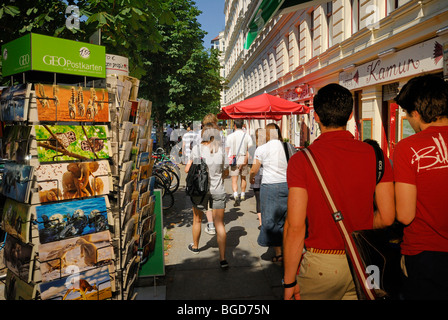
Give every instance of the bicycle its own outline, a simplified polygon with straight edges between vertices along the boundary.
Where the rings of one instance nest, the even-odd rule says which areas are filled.
[[[155,178],[155,180],[154,185],[155,189],[161,189],[162,193],[162,208],[166,210],[171,208],[174,204],[174,197],[173,193],[170,189],[171,182],[169,179],[169,173],[167,176],[167,173],[165,169],[161,167],[154,166],[152,174]]]
[[[177,164],[172,161],[168,155],[167,157],[162,148],[158,148],[154,154],[153,152],[152,158],[155,159],[154,167],[164,168],[166,172],[165,175],[170,182],[170,190],[173,192],[177,191],[180,183],[180,169]]]

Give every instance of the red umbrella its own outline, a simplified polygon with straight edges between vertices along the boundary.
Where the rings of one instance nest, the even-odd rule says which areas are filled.
[[[249,118],[265,118],[270,119],[274,116],[276,116],[309,113],[309,107],[294,102],[265,93],[258,96],[250,98],[222,108],[225,113],[232,118],[236,116],[243,116]]]
[[[249,114],[251,115],[245,114],[231,114],[227,113],[225,109],[223,108],[219,114],[217,115],[218,119],[226,120],[231,119],[272,119],[276,121],[280,121],[282,119],[282,115],[268,115],[259,113],[257,114]]]

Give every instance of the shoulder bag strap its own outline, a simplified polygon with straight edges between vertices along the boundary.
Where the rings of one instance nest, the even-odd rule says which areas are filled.
[[[289,157],[290,159],[289,152],[287,142],[283,142],[283,146],[285,151],[285,154],[287,162],[289,162]]]
[[[236,157],[238,157],[239,153],[240,150],[246,134],[246,132],[245,132],[240,143],[238,150],[236,154]]]
[[[344,223],[342,213],[338,210],[329,190],[322,175],[321,174],[313,155],[311,151],[307,148],[303,149],[306,159],[313,169],[316,177],[320,183],[322,190],[332,214],[332,216],[343,238],[348,255],[352,264],[353,268],[366,297],[370,300],[375,300],[375,293],[372,288],[369,288],[367,280],[367,276],[364,265],[361,259],[355,244],[351,236]]]

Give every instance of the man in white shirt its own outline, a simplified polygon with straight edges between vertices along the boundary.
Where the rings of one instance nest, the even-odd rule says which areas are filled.
[[[197,133],[193,130],[193,124],[189,123],[187,128],[187,132],[182,136],[182,154],[183,162],[185,165],[188,161],[190,156],[191,150],[196,143],[197,145],[198,139]]]
[[[245,192],[247,184],[246,177],[249,173],[248,161],[249,157],[249,150],[253,144],[252,138],[242,130],[243,126],[243,119],[236,119],[234,122],[235,131],[227,136],[226,141],[226,153],[229,158],[229,164],[234,156],[236,157],[236,165],[230,167],[230,174],[232,181],[232,187],[234,199],[235,201],[234,206],[238,206],[241,201],[245,200]],[[241,194],[239,198],[238,194],[238,177],[241,177],[240,186]]]

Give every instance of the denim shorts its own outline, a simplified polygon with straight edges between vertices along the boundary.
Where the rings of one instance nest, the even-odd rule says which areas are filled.
[[[200,203],[202,197],[193,197],[193,206],[200,210],[205,211],[209,210],[209,208],[212,209],[225,209],[226,205],[226,193],[220,194],[212,194],[208,193],[204,198],[202,202]]]
[[[260,246],[268,247],[273,246],[281,246],[283,241],[283,229],[286,217],[287,210],[288,190],[288,186],[286,182],[282,183],[270,184],[261,184],[260,191],[261,219],[262,223],[257,241]]]

